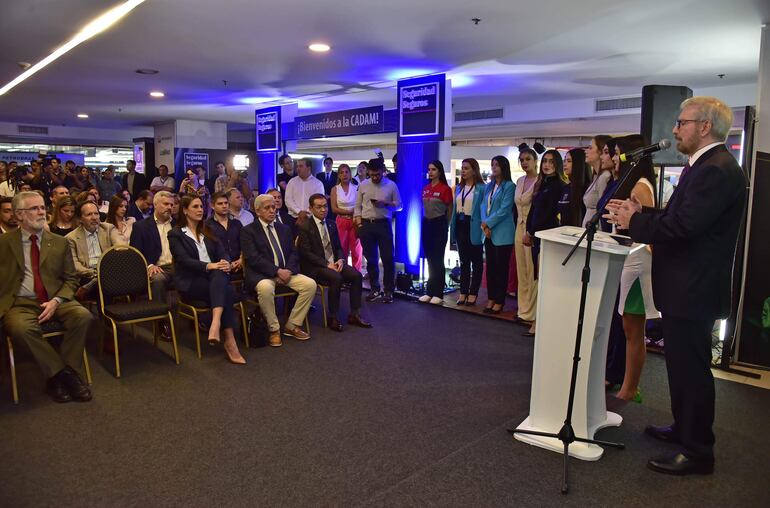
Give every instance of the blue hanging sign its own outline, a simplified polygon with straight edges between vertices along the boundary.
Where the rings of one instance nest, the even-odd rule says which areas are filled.
[[[256,146],[256,151],[261,152],[280,151],[281,139],[281,108],[279,106],[255,111]]]
[[[402,80],[398,82],[398,116],[399,120],[398,141],[444,141],[445,106],[444,102],[445,92],[445,74],[439,74]]]
[[[296,117],[294,122],[297,139],[308,139],[315,138],[380,133],[384,131],[384,119],[383,106],[370,107],[339,111]]]
[[[207,176],[209,173],[209,153],[188,152],[184,152],[183,159],[183,171],[186,171],[188,169],[192,169],[198,166],[203,166]]]

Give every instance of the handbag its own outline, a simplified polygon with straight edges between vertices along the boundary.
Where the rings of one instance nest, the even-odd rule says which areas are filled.
[[[250,346],[256,348],[264,347],[268,345],[270,331],[267,323],[260,309],[258,307],[254,312],[249,315],[247,319],[247,331],[249,338]]]

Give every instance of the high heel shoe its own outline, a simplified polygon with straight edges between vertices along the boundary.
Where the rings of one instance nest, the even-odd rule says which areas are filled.
[[[237,347],[234,343],[230,345],[226,343],[224,347],[227,356],[229,361],[234,364],[241,365],[246,364],[246,360],[242,357]],[[230,351],[233,347],[236,351]]]
[[[216,346],[220,344],[221,342],[220,338],[216,337],[208,337],[208,342],[209,346]]]
[[[467,297],[464,297],[462,296],[454,303],[458,306],[466,305],[467,303]]]
[[[468,296],[466,301],[465,304],[467,306],[475,306],[476,304],[476,297],[471,295],[472,296]],[[471,298],[473,298],[473,301],[471,301]]]

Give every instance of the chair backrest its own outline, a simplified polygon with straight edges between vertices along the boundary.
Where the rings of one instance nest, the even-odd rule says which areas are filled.
[[[144,295],[149,297],[149,280],[146,260],[139,250],[133,247],[125,245],[116,245],[104,252],[101,257],[97,268],[99,289],[102,305],[109,302],[112,298],[120,296],[133,296]]]

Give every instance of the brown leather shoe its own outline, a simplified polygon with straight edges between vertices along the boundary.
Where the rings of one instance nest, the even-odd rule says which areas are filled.
[[[291,328],[290,327],[286,327],[283,332],[286,335],[293,337],[298,340],[306,340],[310,339],[310,335],[299,327],[295,327]]]
[[[280,335],[280,330],[270,332],[269,340],[269,345],[273,347],[278,347],[282,346],[282,341]]]
[[[365,320],[358,314],[350,314],[348,317],[348,323],[354,325],[364,328],[371,328],[373,327],[372,323]]]
[[[337,332],[341,332],[343,331],[343,327],[339,320],[335,317],[336,318],[331,318],[328,323],[328,328],[332,330]]]

